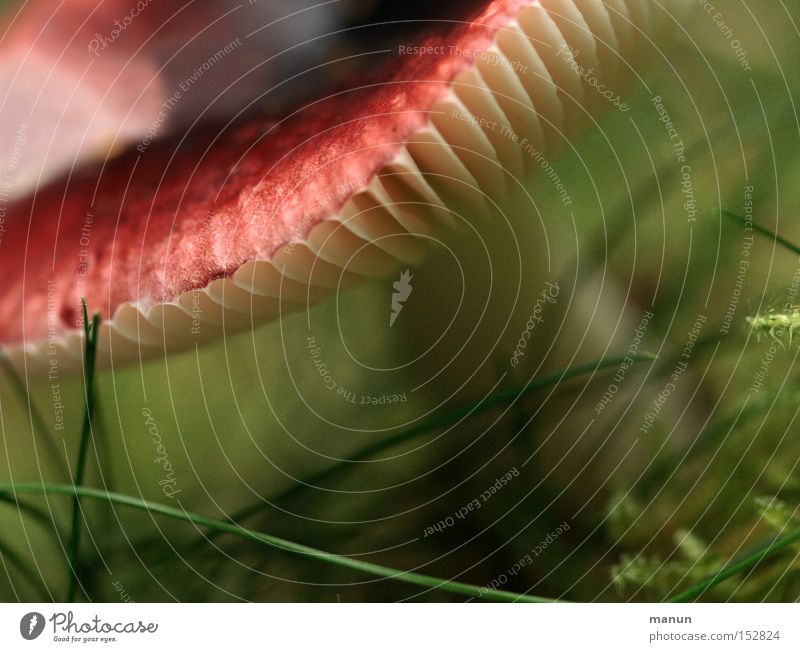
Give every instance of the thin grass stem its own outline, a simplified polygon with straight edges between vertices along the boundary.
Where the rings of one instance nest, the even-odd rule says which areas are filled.
[[[800,256],[800,247],[792,242],[781,236],[775,232],[755,222],[751,222],[753,230],[773,240],[795,254]],[[723,216],[741,225],[746,221],[742,217],[734,213],[724,210],[721,211]]]
[[[83,487],[89,443],[91,437],[92,421],[94,410],[94,393],[95,363],[97,343],[97,337],[100,321],[99,314],[95,313],[90,324],[85,300],[82,300],[85,338],[84,357],[85,389],[85,396],[86,406],[83,423],[77,464],[73,482],[76,488]],[[70,540],[68,556],[69,566],[69,576],[67,602],[74,602],[79,582],[78,558],[80,549],[81,530],[80,521],[81,515],[80,494],[76,492],[73,498]]]
[[[742,559],[721,569],[717,573],[684,591],[668,599],[667,602],[688,602],[700,597],[703,593],[722,582],[739,574],[754,568],[763,561],[777,554],[792,545],[800,542],[800,529],[763,544]]]
[[[552,599],[492,589],[475,585],[438,578],[410,571],[404,571],[327,552],[226,522],[157,503],[113,492],[75,485],[41,484],[13,484],[0,486],[0,493],[37,494],[59,494],[93,499],[145,511],[152,515],[158,515],[190,523],[197,527],[208,528],[262,544],[278,550],[376,576],[436,590],[440,590],[476,598],[507,602],[522,602],[543,603],[557,602]]]

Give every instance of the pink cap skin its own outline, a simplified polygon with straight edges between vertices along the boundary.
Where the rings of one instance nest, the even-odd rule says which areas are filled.
[[[444,213],[421,209],[417,218],[396,208],[399,198],[415,198],[430,207],[447,209],[448,195],[435,180],[450,176],[478,185],[487,194],[502,199],[504,182],[498,168],[515,175],[531,174],[537,166],[508,144],[523,139],[552,156],[562,136],[582,123],[577,101],[600,111],[603,106],[583,69],[612,86],[625,68],[634,33],[653,27],[654,13],[639,0],[495,0],[454,22],[436,24],[427,37],[402,48],[375,76],[303,105],[279,119],[260,117],[194,132],[188,137],[144,139],[119,158],[76,172],[7,207],[0,247],[0,273],[6,281],[0,304],[0,341],[11,351],[35,361],[48,335],[58,338],[63,351],[74,357],[79,350],[81,297],[106,320],[107,333],[138,347],[154,345],[160,337],[190,340],[189,297],[200,291],[203,301],[240,316],[243,327],[275,316],[288,291],[293,307],[302,306],[308,286],[330,287],[330,279],[316,279],[308,266],[341,274],[350,254],[367,246],[380,266],[406,254],[381,244],[369,248],[370,240],[382,233],[425,231]],[[150,90],[140,87],[150,72],[132,67],[127,81],[145,96]],[[324,238],[334,241],[333,254],[317,256]],[[346,270],[349,279],[372,272],[363,266]],[[365,207],[381,215],[368,221],[357,219]],[[504,126],[517,134],[514,141],[502,134]],[[489,158],[500,165],[482,165],[480,158]],[[124,346],[113,353],[124,357]]]
[[[336,30],[335,12],[329,7],[308,8],[315,2],[290,0],[251,3],[232,0],[198,0],[181,4],[136,0],[67,0],[55,3],[44,0],[29,0],[4,7],[0,37],[0,116],[5,127],[0,135],[3,151],[12,151],[20,139],[26,140],[4,190],[8,197],[19,197],[77,165],[118,152],[143,140],[185,129],[195,121],[231,116],[264,92],[314,62],[314,56],[335,41],[335,37],[313,39],[321,33]],[[227,46],[236,56],[226,56],[223,66],[215,55]],[[184,86],[180,102],[163,104]]]

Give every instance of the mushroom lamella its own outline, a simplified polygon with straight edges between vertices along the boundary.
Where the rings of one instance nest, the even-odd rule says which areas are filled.
[[[0,339],[16,365],[46,368],[50,350],[58,350],[61,368],[81,365],[81,298],[104,316],[98,362],[137,360],[264,322],[299,309],[358,279],[392,273],[424,255],[425,238],[455,224],[454,208],[470,219],[481,219],[482,206],[500,207],[546,159],[550,159],[593,114],[613,104],[598,91],[598,84],[616,93],[643,51],[638,43],[686,1],[659,4],[640,0],[497,0],[483,4],[463,20],[435,23],[425,38],[399,48],[380,73],[299,107],[278,119],[259,118],[175,139],[142,144],[103,166],[73,175],[8,208],[0,265],[7,287],[0,301]]]

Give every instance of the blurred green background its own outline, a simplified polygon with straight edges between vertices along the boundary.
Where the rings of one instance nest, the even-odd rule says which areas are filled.
[[[754,222],[800,243],[798,77],[800,10],[794,3],[715,1],[746,54],[747,71],[713,17],[700,10],[676,29],[676,39],[653,55],[648,73],[627,92],[631,112],[609,112],[567,150],[555,165],[574,202],[570,215],[543,174],[528,186],[546,231],[552,264],[547,279],[558,281],[565,299],[552,307],[521,367],[508,374],[499,353],[482,367],[482,389],[465,388],[448,403],[458,406],[501,388],[593,360],[626,354],[645,310],[654,313],[640,347],[658,358],[629,368],[612,401],[598,414],[596,407],[613,382],[616,368],[570,379],[517,401],[461,420],[455,427],[429,429],[407,443],[384,449],[367,462],[344,462],[355,452],[441,413],[448,380],[413,391],[419,370],[413,366],[386,373],[364,368],[404,365],[416,333],[386,328],[392,280],[368,282],[312,309],[202,349],[100,375],[88,484],[130,494],[224,519],[247,504],[261,505],[244,523],[250,527],[341,555],[473,584],[567,600],[661,600],[688,588],[763,543],[800,528],[797,345],[779,347],[758,392],[753,382],[773,341],[750,334],[745,318],[783,304],[800,259],[768,238],[756,234],[728,333],[723,327],[737,283],[745,232],[719,208],[741,215],[751,185]],[[464,600],[463,596],[428,590],[272,550],[227,535],[191,544],[202,533],[190,524],[85,500],[87,524],[80,558],[85,598],[115,601],[123,591],[134,600]],[[10,600],[64,599],[69,497],[25,497],[43,515],[42,522],[12,504],[0,505],[0,598]],[[46,434],[37,429],[9,378],[0,384],[5,482],[70,482],[65,459],[75,462],[83,401],[80,380],[63,383],[70,418],[64,432]],[[797,600],[800,596],[799,549],[796,545],[702,594],[701,600]],[[306,342],[313,336],[338,386],[359,396],[408,394],[407,402],[366,406],[347,402],[320,381]],[[699,315],[706,317],[691,357],[648,433],[640,429],[677,365]],[[449,259],[445,251],[415,271],[417,297],[432,296]],[[164,465],[159,463],[142,409],[151,413],[174,473],[175,498],[163,494]],[[478,509],[427,536],[425,531],[459,512],[511,470],[519,472]],[[318,487],[306,487],[274,501],[275,495],[335,463],[343,468]],[[659,95],[686,149],[682,164],[652,99]],[[43,415],[50,410],[50,385],[32,379],[26,391]],[[523,307],[506,329],[514,342],[531,311]],[[694,204],[689,215],[681,186],[688,165]]]

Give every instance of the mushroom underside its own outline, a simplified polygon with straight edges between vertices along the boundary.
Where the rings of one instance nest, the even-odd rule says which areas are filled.
[[[382,156],[371,158],[365,175],[363,165],[354,165],[351,175],[329,183],[331,209],[303,217],[277,241],[268,239],[251,248],[249,254],[212,273],[184,279],[185,290],[166,296],[148,292],[116,302],[112,299],[114,279],[112,262],[97,286],[109,288],[101,297],[85,296],[90,311],[99,304],[105,317],[99,339],[98,364],[102,367],[152,357],[191,346],[301,310],[364,277],[387,277],[425,257],[429,242],[461,224],[455,214],[481,219],[525,186],[526,179],[549,164],[579,128],[612,103],[598,91],[599,80],[617,97],[645,50],[636,44],[671,17],[643,0],[543,0],[539,2],[494,2],[490,6],[508,11],[508,17],[492,27],[491,39],[472,35],[481,48],[472,50],[466,64],[460,52],[452,75],[401,140],[385,133],[374,143]],[[50,291],[41,285],[5,302],[4,319],[22,311],[31,330],[6,335],[6,352],[15,366],[35,373],[50,367],[55,350],[61,370],[80,369],[84,335],[80,320],[78,287],[71,280],[67,289]],[[361,151],[343,151],[339,158],[362,157]],[[164,272],[152,264],[144,273],[159,276]],[[312,179],[304,178],[295,186],[300,194]],[[261,184],[256,191],[269,194],[269,184]]]

